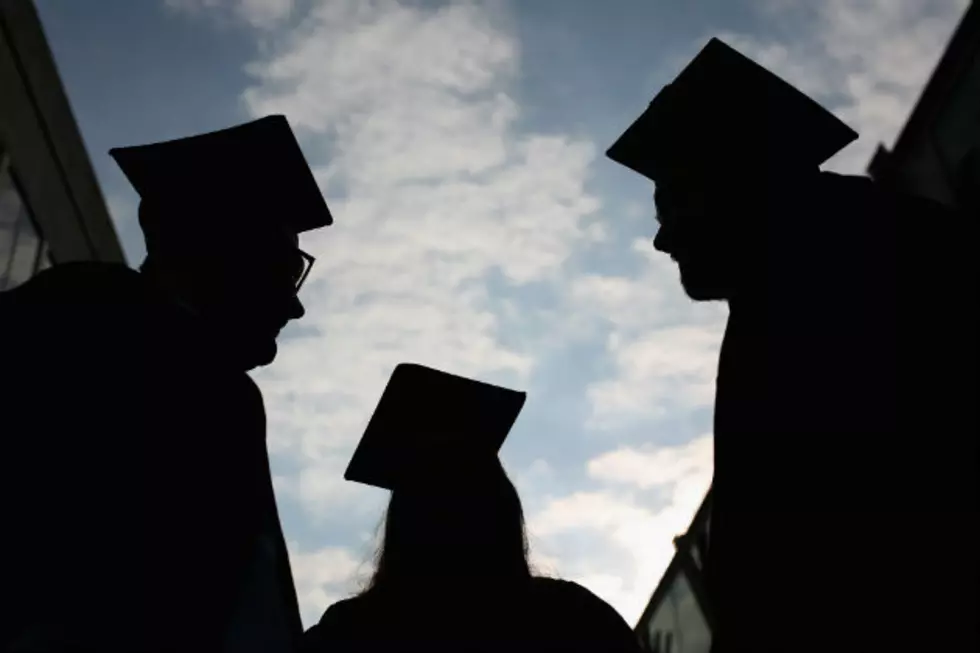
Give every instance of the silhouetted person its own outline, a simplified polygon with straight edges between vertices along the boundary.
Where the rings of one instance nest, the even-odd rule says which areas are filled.
[[[523,406],[525,394],[410,364],[398,365],[345,475],[346,479],[393,490],[385,522],[384,539],[370,587],[358,596],[332,605],[306,636],[304,651],[321,653],[425,651],[432,653],[459,651],[598,651],[638,653],[640,644],[627,624],[609,605],[576,583],[532,576],[527,559],[528,550],[520,499],[496,455]]]
[[[905,651],[976,650],[977,506],[975,222],[925,201],[889,192],[868,179],[820,172],[819,166],[857,136],[804,94],[714,39],[610,149],[608,156],[654,181],[659,230],[653,245],[677,261],[684,290],[696,301],[727,300],[730,311],[717,380],[713,506],[707,570],[717,651]]]
[[[304,313],[297,292],[313,259],[298,249],[298,233],[332,224],[330,214],[284,116],[273,116],[218,132],[111,152],[141,197],[139,216],[148,254],[139,272],[117,264],[73,263],[56,266],[0,298],[0,332],[6,345],[0,377],[4,450],[2,461],[4,525],[0,575],[0,649],[7,651],[295,651],[303,630],[271,484],[261,392],[245,372],[274,360],[279,330]]]

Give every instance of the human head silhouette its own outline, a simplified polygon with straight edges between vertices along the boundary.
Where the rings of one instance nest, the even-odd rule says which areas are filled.
[[[205,210],[222,210],[202,205],[182,209],[164,204],[153,205],[145,201],[140,204],[139,216],[145,237],[147,256],[143,269],[161,281],[176,299],[186,304],[206,326],[224,355],[244,370],[268,364],[276,357],[278,334],[289,321],[301,318],[306,313],[297,293],[297,286],[307,269],[310,260],[299,248],[298,235],[273,222],[229,233],[205,227],[211,222],[198,214]]]
[[[449,373],[417,363],[397,364],[345,472],[344,479],[391,491],[372,589],[420,589],[479,578],[483,587],[528,577],[527,548],[521,502],[497,455],[526,402],[526,393]]]
[[[775,217],[772,209],[783,210],[788,189],[803,186],[818,172],[820,165],[858,137],[856,133],[819,104],[782,79],[719,40],[712,38],[679,75],[659,92],[647,108],[606,152],[609,158],[655,182],[659,228],[655,248],[671,255],[679,263],[684,289],[695,300],[729,299],[737,286],[743,283],[746,268],[756,264],[758,249],[765,244],[765,220]]]
[[[755,283],[769,255],[767,248],[789,246],[780,236],[792,222],[799,202],[803,202],[820,170],[814,166],[795,165],[789,160],[780,168],[761,158],[747,156],[739,162],[724,163],[722,158],[716,159],[717,168],[696,171],[688,167],[683,178],[664,177],[657,182],[654,197],[658,227],[653,243],[656,250],[670,256],[678,266],[682,286],[689,297],[697,301],[731,300],[748,285]]]
[[[464,584],[478,582],[482,586],[518,582],[529,577],[528,549],[522,505],[516,489],[497,457],[491,457],[461,465],[433,476],[429,481],[392,491],[384,522],[383,540],[377,554],[376,567],[370,587],[378,590]]]
[[[179,302],[192,310],[211,331],[210,345],[237,366],[247,370],[271,362],[276,354],[276,337],[288,321],[302,317],[304,310],[296,294],[313,260],[299,249],[298,234],[332,224],[332,217],[285,116],[269,116],[242,125],[170,141],[110,150],[111,154],[141,197],[139,221],[145,237],[147,258],[142,269]]]

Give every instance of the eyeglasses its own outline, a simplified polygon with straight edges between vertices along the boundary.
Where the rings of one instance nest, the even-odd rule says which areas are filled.
[[[295,290],[297,294],[305,282],[315,262],[315,258],[311,255],[302,250],[297,248],[297,251],[303,260],[303,265],[304,267],[295,284]]]

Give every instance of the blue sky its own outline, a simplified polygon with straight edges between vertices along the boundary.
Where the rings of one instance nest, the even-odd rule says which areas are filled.
[[[302,246],[319,259],[302,294],[309,315],[285,333],[277,362],[254,374],[266,398],[277,492],[305,619],[311,624],[330,603],[357,591],[367,576],[386,493],[343,482],[342,472],[395,363],[411,360],[529,391],[528,403],[501,454],[525,501],[535,563],[542,571],[580,581],[635,622],[672,554],[672,537],[684,530],[709,483],[714,372],[726,311],[722,305],[694,305],[681,294],[674,267],[653,251],[652,186],[602,158],[603,150],[710,36],[719,36],[813,94],[859,131],[863,138],[829,162],[830,169],[861,174],[877,141],[892,143],[966,5],[966,0],[707,0],[534,0],[443,1],[377,0],[36,0],[53,50],[127,255],[134,265],[143,255],[132,190],[106,154],[108,148],[180,137],[279,112],[289,117],[337,220],[333,227],[304,237]]]

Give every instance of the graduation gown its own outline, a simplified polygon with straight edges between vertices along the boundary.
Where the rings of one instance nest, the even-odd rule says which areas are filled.
[[[720,359],[715,420],[715,471],[708,578],[716,622],[717,651],[928,651],[977,650],[977,541],[976,306],[976,221],[919,200],[886,193],[867,179],[826,174],[810,196],[759,207],[787,225],[770,243],[767,273],[753,296],[733,301]]]
[[[0,647],[50,645],[57,651],[71,644],[102,651],[219,651],[228,645],[230,623],[241,606],[241,596],[264,545],[275,569],[275,600],[292,638],[297,644],[302,628],[275,503],[265,441],[265,418],[261,394],[248,375],[222,364],[201,338],[192,317],[158,294],[141,274],[118,264],[81,263],[56,266],[0,298],[0,339],[4,343],[0,393],[3,420],[2,497],[3,520]]]
[[[338,602],[327,609],[319,623],[310,629],[304,637],[303,653],[416,653],[543,651],[640,653],[639,641],[627,624],[610,606],[583,587],[571,582],[545,578],[532,578],[523,586],[504,590],[478,589],[459,596],[449,595],[434,596],[423,587],[399,597],[373,590],[354,598]]]

